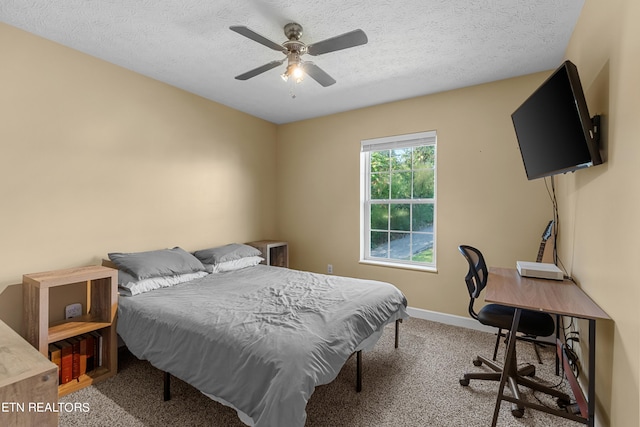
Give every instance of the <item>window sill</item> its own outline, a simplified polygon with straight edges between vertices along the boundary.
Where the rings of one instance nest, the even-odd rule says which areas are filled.
[[[384,267],[395,268],[412,270],[428,272],[433,273],[437,273],[438,271],[436,267],[424,266],[410,264],[399,263],[393,262],[362,259],[358,262],[361,264],[379,266]]]

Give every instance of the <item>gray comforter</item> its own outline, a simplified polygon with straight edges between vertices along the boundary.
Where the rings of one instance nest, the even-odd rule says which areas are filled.
[[[331,382],[349,357],[367,338],[380,332],[384,325],[399,318],[406,318],[406,299],[398,289],[388,283],[339,277],[259,265],[232,272],[211,274],[197,280],[131,297],[119,297],[117,331],[134,355],[177,377],[245,414],[256,426],[286,427],[304,426],[306,418],[305,407],[316,386]]]

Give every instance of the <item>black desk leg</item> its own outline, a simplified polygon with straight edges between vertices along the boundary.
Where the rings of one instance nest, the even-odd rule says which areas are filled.
[[[595,351],[596,319],[589,319],[589,365],[588,382],[589,380],[588,389],[588,400],[587,404],[588,408],[588,427],[594,427],[595,423]]]
[[[556,314],[555,316],[556,330],[556,344],[554,345],[557,345],[558,340],[560,337],[560,315]],[[555,353],[555,372],[556,376],[560,376],[560,359],[556,350]]]
[[[508,336],[508,343],[507,352],[505,356],[505,362],[502,373],[492,422],[492,427],[496,426],[502,400],[504,393],[504,388],[511,370],[516,368],[511,366],[515,349],[517,339],[516,335],[521,315],[522,309],[516,307],[514,314],[511,329]]]

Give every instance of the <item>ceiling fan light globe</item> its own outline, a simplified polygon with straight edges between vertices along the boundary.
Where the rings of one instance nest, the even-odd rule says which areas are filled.
[[[304,76],[304,72],[301,66],[297,65],[292,68],[292,70],[291,75],[297,80],[295,81],[300,81],[302,80]]]

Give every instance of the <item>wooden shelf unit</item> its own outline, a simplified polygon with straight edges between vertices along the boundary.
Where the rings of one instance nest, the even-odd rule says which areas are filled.
[[[285,267],[288,268],[289,264],[288,246],[287,242],[272,240],[262,240],[258,241],[248,242],[247,244],[260,250],[265,260],[262,264],[273,266]]]
[[[89,266],[23,275],[23,287],[25,339],[47,358],[49,344],[86,333],[96,331],[102,336],[102,367],[58,387],[59,396],[63,396],[93,383],[115,375],[117,370],[117,341],[115,324],[117,309],[117,270],[102,266]],[[87,314],[60,322],[49,324],[49,292],[51,288],[79,283],[87,283]]]

